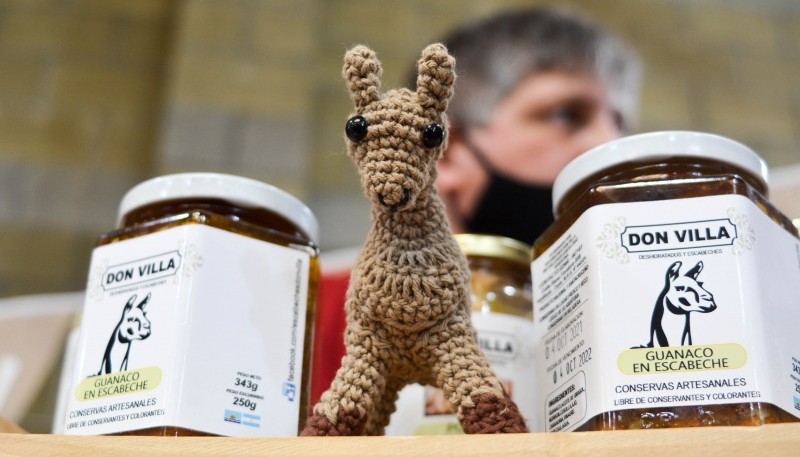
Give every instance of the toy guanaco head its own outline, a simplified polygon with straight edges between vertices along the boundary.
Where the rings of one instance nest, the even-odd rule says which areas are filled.
[[[372,50],[362,45],[356,46],[345,54],[343,74],[355,108],[345,127],[349,155],[357,166],[364,192],[374,203],[392,212],[413,208],[421,193],[433,184],[436,175],[435,166],[446,143],[446,120],[444,114],[453,91],[455,79],[455,61],[442,44],[431,44],[423,50],[419,59],[416,92],[403,88],[382,94],[380,90],[381,64]]]

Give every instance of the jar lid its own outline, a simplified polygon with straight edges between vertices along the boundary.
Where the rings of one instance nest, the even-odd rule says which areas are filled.
[[[273,211],[298,226],[315,244],[319,243],[319,225],[311,210],[298,199],[290,194],[274,186],[252,179],[238,176],[216,173],[181,173],[153,178],[136,185],[125,194],[120,203],[117,224],[120,224],[125,214],[142,206],[162,201],[186,198],[216,198],[245,206],[263,208]]]
[[[505,259],[521,263],[527,266],[530,262],[530,246],[520,241],[511,238],[493,235],[471,234],[462,234],[454,235],[459,247],[466,256],[478,256]]]
[[[725,137],[709,133],[686,131],[662,131],[633,135],[608,142],[592,149],[572,160],[558,175],[553,186],[553,207],[555,212],[566,193],[575,185],[592,174],[602,169],[630,161],[658,158],[681,157],[681,156],[711,159],[738,166],[762,181],[766,188],[768,181],[768,170],[766,162],[755,152],[747,146]]]

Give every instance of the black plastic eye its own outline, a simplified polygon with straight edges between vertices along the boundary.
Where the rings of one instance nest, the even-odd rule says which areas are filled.
[[[358,142],[364,138],[367,134],[368,130],[368,122],[364,117],[359,115],[351,118],[347,121],[345,129],[346,135],[350,140],[354,142]]]
[[[441,145],[444,139],[444,129],[440,124],[436,123],[430,123],[422,132],[422,139],[423,145],[427,148],[433,148]]]

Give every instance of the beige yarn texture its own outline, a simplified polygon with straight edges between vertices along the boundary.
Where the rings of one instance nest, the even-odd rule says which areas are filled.
[[[425,47],[418,62],[417,90],[401,89],[380,93],[381,64],[373,51],[360,44],[346,53],[343,74],[356,109],[352,116],[363,116],[368,124],[366,136],[355,142],[346,138],[348,153],[359,172],[364,193],[372,202],[370,231],[353,271],[346,299],[347,325],[345,338],[346,354],[332,384],[311,413],[302,435],[382,435],[395,406],[398,392],[405,384],[417,382],[441,387],[467,433],[526,432],[526,425],[514,402],[509,398],[478,347],[471,320],[468,265],[451,232],[442,202],[435,188],[436,164],[446,143],[427,149],[422,140],[423,129],[436,122],[446,130],[445,112],[455,81],[455,60],[440,43]]]

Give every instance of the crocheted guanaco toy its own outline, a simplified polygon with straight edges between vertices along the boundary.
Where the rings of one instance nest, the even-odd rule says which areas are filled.
[[[345,336],[346,354],[332,384],[314,408],[301,435],[382,435],[394,408],[399,389],[411,382],[441,387],[466,433],[507,433],[528,431],[524,420],[478,348],[471,320],[468,286],[469,274],[467,263],[451,233],[442,202],[435,188],[436,163],[445,144],[445,112],[455,81],[455,61],[441,43],[425,47],[418,61],[417,92],[405,88],[380,94],[381,65],[372,50],[358,45],[346,53],[343,74],[356,109],[346,126],[348,153],[357,167],[364,192],[371,201],[371,229],[353,271],[346,298],[347,327]]]

